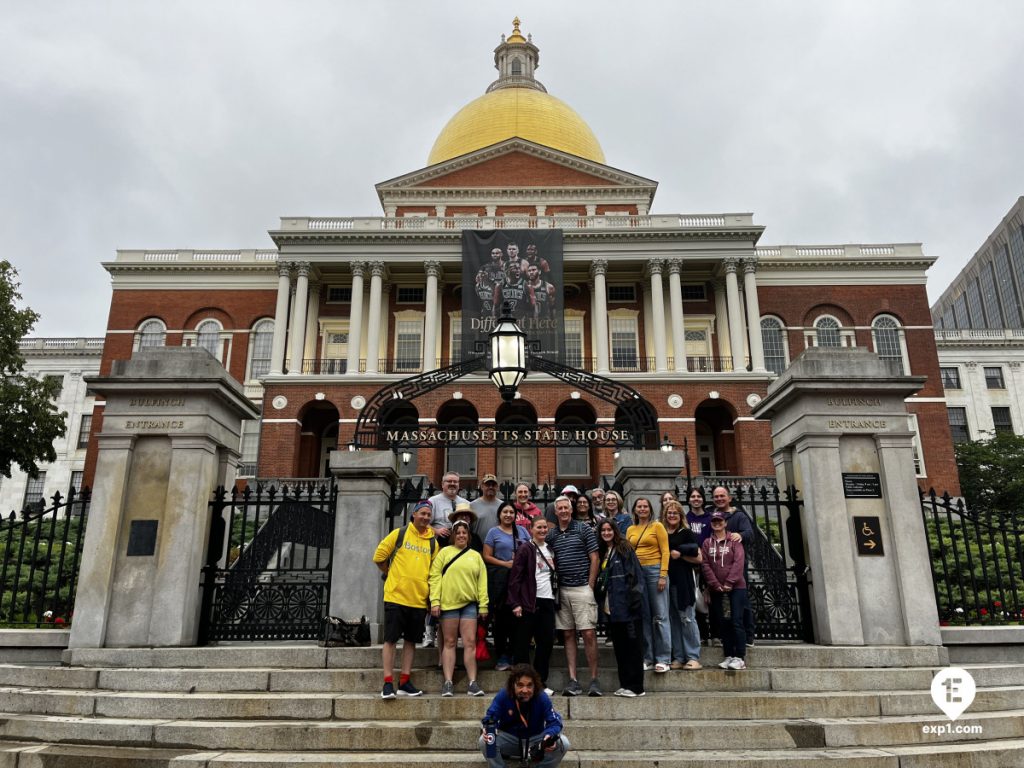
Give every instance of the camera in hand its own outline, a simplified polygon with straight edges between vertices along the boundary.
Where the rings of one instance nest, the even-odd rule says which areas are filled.
[[[531,746],[529,750],[529,759],[531,762],[538,763],[544,759],[546,750],[553,746],[556,742],[556,737],[549,734],[544,737],[541,741]]]

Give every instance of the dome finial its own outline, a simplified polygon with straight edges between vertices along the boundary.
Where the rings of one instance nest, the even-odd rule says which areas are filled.
[[[513,19],[513,30],[511,35],[507,38],[507,42],[512,43],[524,43],[528,41],[521,35],[520,26],[521,22],[518,16]]]

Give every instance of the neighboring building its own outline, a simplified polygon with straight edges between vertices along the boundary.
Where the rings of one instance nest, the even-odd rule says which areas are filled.
[[[931,312],[936,330],[991,329],[996,330],[1024,328],[1024,196],[1021,196],[963,270],[959,273],[932,308]]]
[[[102,371],[142,346],[201,345],[221,361],[263,408],[263,421],[248,423],[242,449],[243,474],[264,477],[321,476],[330,451],[349,445],[362,407],[382,386],[462,358],[463,292],[478,288],[463,279],[462,230],[493,231],[501,243],[507,231],[560,230],[564,236],[562,290],[548,294],[563,304],[564,356],[569,365],[633,385],[658,420],[658,432],[678,447],[688,440],[696,475],[774,476],[769,425],[750,416],[773,377],[808,345],[869,347],[905,373],[929,377],[924,389],[908,403],[923,455],[920,484],[958,490],[925,288],[926,271],[933,262],[917,244],[762,246],[763,228],[750,213],[650,213],[658,182],[608,165],[596,137],[579,115],[548,92],[534,77],[540,52],[517,27],[493,52],[500,78],[452,118],[435,141],[426,166],[376,185],[384,216],[289,217],[270,233],[275,250],[124,250],[104,266],[112,276],[113,293]],[[614,405],[536,372],[520,388],[520,399],[504,404],[486,378],[470,376],[413,400],[395,402],[382,420],[394,424],[470,428],[503,425],[615,425]],[[438,480],[443,468],[457,469],[470,485],[488,471],[510,480],[593,483],[612,470],[612,450],[594,447],[483,447],[441,444],[418,450],[406,470]]]
[[[67,412],[67,430],[64,436],[55,440],[56,460],[51,463],[41,463],[39,478],[32,479],[15,464],[10,478],[0,477],[0,510],[5,514],[23,509],[28,505],[36,505],[44,497],[48,506],[53,495],[58,492],[66,498],[69,488],[81,489],[94,409],[94,399],[88,395],[83,377],[99,373],[104,340],[100,338],[24,338],[19,343],[19,349],[26,361],[26,372],[39,378],[56,377],[61,380],[61,390],[56,402],[57,410]]]
[[[1001,430],[1024,435],[1024,376],[1020,370],[1024,358],[1024,197],[1020,197],[968,264],[957,276],[932,308],[936,338],[951,435],[954,442],[983,439]]]

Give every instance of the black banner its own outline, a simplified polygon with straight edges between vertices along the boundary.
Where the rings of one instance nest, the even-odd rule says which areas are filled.
[[[511,315],[525,332],[533,354],[563,364],[564,334],[563,311],[564,290],[563,267],[563,230],[530,230],[463,230],[462,348],[464,358],[478,354],[476,342],[485,342],[506,303]]]

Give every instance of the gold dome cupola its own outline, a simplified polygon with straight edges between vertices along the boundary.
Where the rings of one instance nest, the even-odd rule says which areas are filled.
[[[547,93],[546,89],[534,76],[539,63],[539,50],[529,34],[524,37],[520,29],[520,19],[513,20],[513,34],[503,38],[494,52],[495,67],[499,73],[499,78],[489,85],[485,93],[458,111],[448,122],[438,136],[429,154],[428,163],[434,165],[512,138],[519,138],[602,164],[606,161],[603,150],[587,123],[566,103]]]

